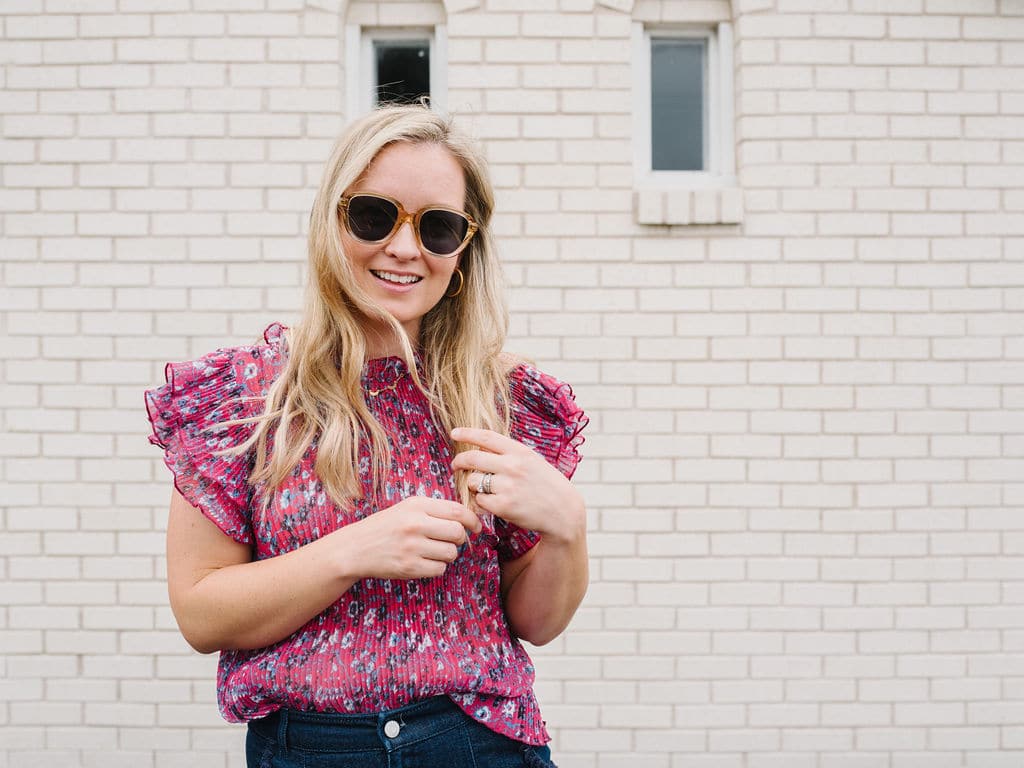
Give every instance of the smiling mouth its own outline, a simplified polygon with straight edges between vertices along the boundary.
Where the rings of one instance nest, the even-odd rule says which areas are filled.
[[[379,270],[369,270],[374,276],[387,282],[402,285],[407,285],[416,283],[424,279],[420,276],[412,275],[401,275]]]

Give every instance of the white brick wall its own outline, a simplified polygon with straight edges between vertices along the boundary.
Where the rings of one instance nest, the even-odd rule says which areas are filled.
[[[1024,764],[1024,296],[1024,7],[1016,0],[748,0],[673,3],[668,0],[467,0],[415,6],[423,22],[447,18],[449,104],[483,140],[498,189],[500,234],[515,313],[511,346],[572,383],[592,418],[578,481],[589,501],[594,583],[569,633],[536,653],[538,685],[562,767],[812,768],[1017,767]],[[221,724],[214,705],[214,658],[194,655],[177,634],[165,598],[162,555],[168,476],[146,435],[141,390],[160,381],[163,363],[254,338],[270,320],[292,321],[299,301],[306,215],[331,140],[345,120],[343,25],[408,22],[409,4],[320,0],[8,0],[0,3],[0,346],[0,766],[242,766],[241,730]],[[729,19],[735,26],[737,163],[743,223],[720,227],[639,225],[633,210],[631,22]]]

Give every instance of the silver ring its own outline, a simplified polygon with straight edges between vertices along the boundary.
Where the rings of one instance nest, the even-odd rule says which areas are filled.
[[[492,494],[491,485],[491,481],[494,476],[494,473],[484,473],[481,477],[477,489],[477,493]]]

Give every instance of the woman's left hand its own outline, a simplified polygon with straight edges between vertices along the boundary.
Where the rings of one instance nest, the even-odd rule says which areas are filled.
[[[582,497],[565,476],[532,449],[510,438],[490,430],[471,428],[456,428],[451,432],[452,439],[478,447],[456,454],[451,468],[468,472],[468,485],[480,508],[522,528],[536,531],[553,542],[571,543],[585,536],[586,515]],[[490,493],[477,492],[484,473],[491,473]]]

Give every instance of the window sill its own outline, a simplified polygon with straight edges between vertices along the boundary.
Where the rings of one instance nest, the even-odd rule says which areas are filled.
[[[733,225],[743,223],[743,197],[741,188],[731,186],[684,189],[634,189],[633,207],[635,220],[638,224],[651,225]]]

